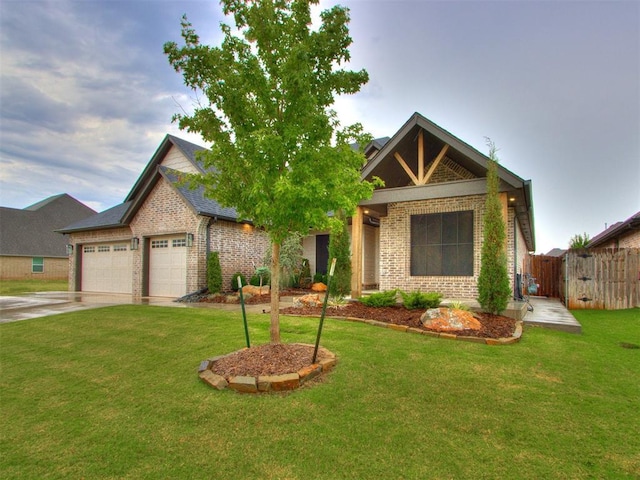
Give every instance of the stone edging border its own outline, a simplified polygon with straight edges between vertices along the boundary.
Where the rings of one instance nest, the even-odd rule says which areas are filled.
[[[201,362],[198,370],[199,378],[212,387],[218,390],[223,390],[227,388],[243,393],[263,393],[287,391],[294,390],[300,387],[305,383],[334,368],[337,363],[336,355],[323,347],[319,347],[318,353],[322,360],[304,367],[297,372],[270,376],[239,376],[231,377],[228,381],[224,377],[214,373],[211,369],[215,362],[237,352],[235,352],[210,358]],[[295,345],[301,345],[314,347],[316,346],[297,342]]]
[[[338,320],[344,320],[354,322],[364,323],[375,326],[404,332],[424,335],[432,337],[442,338],[490,345],[504,345],[516,343],[520,341],[523,331],[523,320],[517,320],[513,336],[495,339],[491,338],[456,335],[449,333],[424,330],[417,328],[400,325],[374,320],[370,320],[354,317],[329,316],[324,318],[330,318]],[[317,318],[317,315],[305,315],[283,314],[289,316],[307,317],[312,318]]]

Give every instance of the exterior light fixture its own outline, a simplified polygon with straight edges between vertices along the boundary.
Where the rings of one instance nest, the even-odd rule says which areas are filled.
[[[68,256],[71,256],[73,253],[74,248],[73,244],[67,244],[66,247],[66,251]]]
[[[137,237],[133,237],[131,240],[131,250],[138,250],[139,246],[139,238]]]
[[[191,247],[193,246],[194,236],[192,233],[187,233],[186,236],[186,245],[187,247]]]

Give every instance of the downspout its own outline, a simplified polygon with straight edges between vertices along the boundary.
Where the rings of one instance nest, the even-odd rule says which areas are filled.
[[[210,217],[207,226],[205,240],[206,238],[206,255],[208,259],[208,256],[211,251],[211,237],[210,228],[213,224],[217,222],[218,219],[217,216],[213,216],[215,217]]]

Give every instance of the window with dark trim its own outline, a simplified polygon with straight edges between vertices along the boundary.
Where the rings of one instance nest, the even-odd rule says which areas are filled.
[[[457,212],[416,215],[411,215],[411,276],[473,276],[473,211],[461,211]]]
[[[44,258],[42,257],[32,257],[32,273],[43,273],[44,271]]]

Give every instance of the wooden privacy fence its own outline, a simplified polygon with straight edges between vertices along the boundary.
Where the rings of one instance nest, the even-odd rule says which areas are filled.
[[[562,257],[547,256],[541,255],[535,255],[531,257],[531,273],[538,285],[538,290],[537,295],[558,298],[560,297],[560,289],[561,271],[563,263]]]
[[[568,309],[605,309],[610,310],[631,308],[640,306],[640,248],[628,248],[626,249],[596,249],[569,251],[563,259],[560,275],[560,294]]]

